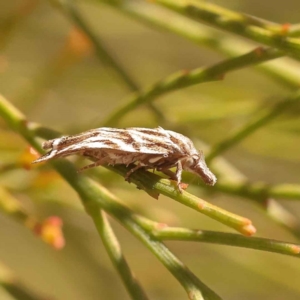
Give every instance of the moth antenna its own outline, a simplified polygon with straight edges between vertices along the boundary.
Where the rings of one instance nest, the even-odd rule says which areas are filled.
[[[203,151],[199,149],[198,151],[200,159],[203,159],[204,161],[205,156]]]

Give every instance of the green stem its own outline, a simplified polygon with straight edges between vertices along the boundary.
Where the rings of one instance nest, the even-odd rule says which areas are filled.
[[[186,206],[191,208],[208,216],[213,219],[242,233],[248,235],[252,235],[255,231],[251,221],[243,217],[236,215],[211,204],[202,199],[195,196],[185,191],[184,190],[182,194],[177,190],[176,183],[166,179],[163,179],[159,176],[155,174],[141,170],[138,170],[130,176],[130,181],[134,183],[139,187],[143,189],[152,191],[154,190],[175,200]],[[113,167],[106,167],[125,177],[129,169],[122,165],[117,165]]]
[[[217,185],[215,185],[214,190],[229,194],[231,196],[235,195],[239,197],[247,198],[251,200],[261,208],[267,217],[271,219],[294,235],[295,237],[300,238],[300,221],[296,216],[277,201],[274,199],[286,199],[299,201],[300,197],[300,185],[292,184],[281,184],[273,186],[265,183],[232,182],[228,182],[221,180],[219,180]]]
[[[132,18],[144,23],[149,26],[154,26],[158,29],[163,29],[170,32],[188,39],[201,46],[201,47],[206,46],[214,50],[231,57],[235,56],[239,56],[251,49],[255,48],[255,44],[235,37],[224,34],[187,18],[164,8],[163,7],[155,6],[151,3],[131,1],[131,0],[108,1],[102,0],[94,0],[98,3],[105,3]],[[299,79],[298,68],[291,63],[277,61],[274,63],[262,64],[255,67],[257,68],[271,77],[279,83],[291,88],[299,88]],[[275,30],[283,29],[281,24],[272,24],[272,29],[275,25]],[[272,54],[268,60],[273,60],[274,58]],[[278,55],[281,55],[281,51],[277,50]],[[292,28],[287,32],[290,33]]]
[[[294,200],[299,201],[300,197],[300,185],[294,184],[279,184],[274,186],[264,183],[232,182],[228,182],[220,180],[215,187],[216,190],[227,193],[231,195],[235,195],[252,199],[263,204],[265,203],[266,199],[270,198],[285,199]]]
[[[118,272],[129,294],[131,295],[132,299],[143,300],[149,299],[142,288],[140,284],[132,272],[122,252],[121,247],[114,233],[104,212],[103,212],[98,209],[92,209],[88,212],[92,218],[103,243],[110,258]]]
[[[19,133],[21,135],[22,135],[25,140],[40,152],[42,151],[42,149],[40,145],[36,140],[33,134],[28,128],[30,125],[23,114],[0,94],[0,113],[6,123],[10,125],[12,129]]]
[[[254,249],[258,250],[278,253],[286,255],[294,256],[300,258],[300,245],[293,244],[275,240],[268,239],[255,237],[250,238],[235,234],[209,231],[201,230],[194,230],[185,228],[169,227],[163,227],[165,228],[158,229],[153,233],[156,237],[162,240],[172,240],[195,241],[209,243],[226,245]]]
[[[96,54],[100,61],[109,66],[114,72],[127,86],[131,91],[139,91],[139,86],[128,73],[114,57],[110,54],[101,41],[93,32],[87,23],[80,14],[73,0],[64,0],[66,1],[58,0],[49,0],[57,7],[79,28],[83,31],[93,44]],[[162,114],[157,107],[154,107],[150,102],[149,108],[158,120],[164,119]]]
[[[124,207],[118,203],[118,199],[111,194],[104,188],[93,182],[85,177],[81,176],[78,178],[72,165],[71,165],[64,160],[63,165],[60,166],[55,163],[60,173],[79,194],[87,211],[93,211],[101,207],[115,217],[119,221],[133,234],[144,243],[147,247],[163,264],[167,268],[186,290],[191,299],[221,299],[216,294],[205,285],[173,255],[165,245],[152,236],[143,228],[139,225],[135,216],[128,208]],[[73,169],[72,173],[69,167]]]
[[[296,38],[288,37],[284,31],[280,32],[277,30],[271,30],[267,28],[259,26],[257,23],[253,22],[253,18],[249,18],[245,15],[237,13],[213,4],[211,4],[205,1],[196,1],[190,0],[184,1],[162,0],[157,0],[154,2],[188,17],[200,22],[204,22],[220,29],[228,31],[275,48],[277,48],[282,51],[281,56],[286,54],[291,56],[300,61],[300,40]]]
[[[223,79],[224,75],[229,72],[242,68],[246,66],[260,63],[270,59],[270,56],[274,58],[278,57],[278,51],[273,49],[258,48],[243,55],[220,62],[210,67],[196,69],[190,72],[186,70],[177,72],[158,82],[146,90],[139,93],[134,93],[129,99],[124,101],[124,104],[117,108],[108,118],[104,123],[104,126],[108,126],[115,125],[126,114],[141,105],[152,101],[156,98],[171,91],[184,88],[201,83]]]
[[[132,78],[130,77],[125,69],[121,67],[120,63],[111,55],[100,40],[94,33],[87,23],[81,15],[75,5],[73,0],[49,0],[53,5],[59,9],[79,28],[83,31],[93,44],[96,54],[101,61],[112,69],[118,77],[122,79],[123,82],[127,85],[130,90],[135,91],[139,89],[138,86]]]
[[[272,109],[261,116],[254,118],[248,123],[246,124],[230,136],[225,139],[214,146],[211,150],[206,156],[206,160],[208,163],[214,158],[224,152],[244,139],[257,130],[271,121],[279,115],[283,113],[286,109],[291,107],[295,103],[299,101],[300,97],[300,92],[298,92],[290,98],[284,100],[279,103]]]

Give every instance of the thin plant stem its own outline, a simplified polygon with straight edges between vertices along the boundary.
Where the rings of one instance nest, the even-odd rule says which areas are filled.
[[[159,0],[156,0],[155,3],[163,6],[200,22],[204,22],[223,30],[234,33],[252,40],[278,49],[282,51],[281,56],[288,55],[300,61],[300,39],[287,36],[287,32],[283,26],[281,31],[268,29],[267,26],[263,27],[256,22],[253,22],[253,18],[248,18],[247,16],[204,1],[189,0],[185,1]]]
[[[162,240],[172,240],[191,241],[195,241],[207,243],[219,244],[238,247],[254,249],[264,251],[273,252],[296,257],[300,258],[300,245],[270,239],[255,237],[250,238],[236,234],[193,229],[174,227],[164,227],[160,228],[158,227],[153,233],[156,237]]]
[[[239,182],[233,182],[231,181],[229,182],[221,180],[215,187],[215,190],[227,193],[233,195],[244,197],[254,200],[264,205],[268,198],[284,199],[291,200],[299,201],[300,197],[300,185],[294,184],[282,184],[272,185],[265,183],[259,182],[261,183]]]
[[[143,300],[149,299],[138,281],[135,277],[131,270],[121,249],[121,247],[106,216],[104,212],[99,209],[93,209],[88,212],[93,220],[97,230],[101,238],[107,252],[109,256],[120,276],[129,294],[131,295],[132,299]]]
[[[256,131],[270,122],[275,118],[300,100],[300,92],[297,92],[292,96],[280,102],[271,109],[262,115],[253,118],[247,123],[235,132],[225,139],[214,146],[206,156],[206,160],[208,163],[214,158],[232,147],[243,140]]]
[[[149,172],[137,170],[130,177],[130,181],[134,183],[139,187],[148,191],[154,190],[171,198],[180,203],[206,215],[213,219],[242,233],[246,235],[252,235],[256,231],[250,220],[246,218],[236,215],[211,204],[208,202],[185,191],[181,193],[177,190],[176,183],[171,181],[167,179],[162,179],[157,175]],[[117,165],[113,167],[106,167],[115,171],[121,175],[125,177],[128,171],[128,169],[123,165]]]
[[[128,73],[120,64],[109,52],[101,41],[96,35],[81,15],[76,6],[72,0],[49,0],[53,5],[59,9],[79,28],[85,33],[92,43],[95,49],[97,55],[101,60],[105,64],[111,68],[117,75],[127,86],[130,90],[135,91],[139,89],[138,86],[132,78],[128,74]]]
[[[115,1],[95,0],[94,2],[106,4],[136,20],[157,29],[162,29],[180,36],[189,40],[200,46],[206,46],[214,50],[231,57],[235,56],[239,56],[248,51],[256,47],[255,44],[217,31],[183,16],[159,6],[154,6],[153,3],[139,2],[129,0]],[[255,67],[275,80],[280,84],[290,88],[299,88],[299,74],[297,66],[290,64],[285,61],[270,62],[272,63],[256,65]],[[282,29],[282,25],[276,24],[276,30]],[[266,61],[275,60],[272,54]],[[293,27],[292,25],[288,32],[289,36]],[[281,53],[277,49],[279,57]]]
[[[60,0],[48,0],[52,2],[56,8],[57,7],[79,28],[84,32],[91,42],[96,52],[96,54],[100,61],[110,67],[114,72],[127,86],[132,92],[139,90],[139,86],[137,83],[128,73],[121,65],[119,61],[111,55],[104,45],[100,39],[93,31],[88,24],[86,20],[82,17],[75,4],[73,0],[68,0],[64,1]],[[164,120],[164,117],[157,107],[156,107],[150,102],[148,106],[152,112],[158,120]]]
[[[232,182],[228,182],[221,180],[215,188],[218,191],[229,194],[230,196],[234,195],[250,199],[262,209],[266,216],[274,221],[282,227],[286,229],[299,239],[300,239],[300,221],[294,213],[287,210],[282,204],[275,200],[276,199],[294,200],[299,201],[300,197],[300,186],[295,184],[280,184],[272,186],[272,185],[265,183]]]
[[[276,58],[278,54],[276,50],[269,48],[268,49],[262,48],[257,48],[243,55],[223,61],[206,68],[201,68],[190,71],[184,70],[171,75],[153,85],[149,88],[139,93],[134,93],[129,99],[125,99],[124,104],[116,108],[114,112],[104,122],[104,126],[116,125],[124,115],[141,105],[152,101],[168,92],[206,82],[214,81],[223,79],[226,73],[251,65],[260,63],[271,58],[270,57]]]

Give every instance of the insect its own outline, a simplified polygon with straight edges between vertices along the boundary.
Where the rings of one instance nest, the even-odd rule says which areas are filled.
[[[135,127],[122,129],[104,127],[93,129],[76,135],[66,136],[46,141],[42,145],[44,150],[52,149],[32,163],[37,163],[49,160],[53,158],[63,157],[75,154],[86,156],[94,160],[94,163],[88,165],[79,170],[80,171],[101,165],[110,165],[121,164],[128,165],[133,163],[137,164],[126,174],[125,178],[127,181],[132,173],[140,168],[151,169],[155,169],[164,173],[177,182],[178,190],[182,192],[180,185],[182,172],[183,170],[194,173],[200,176],[205,183],[209,185],[214,185],[217,179],[214,174],[210,171],[205,162],[203,153],[196,150],[191,140],[183,135],[160,127],[153,129]],[[169,169],[173,167],[176,167],[175,174]]]

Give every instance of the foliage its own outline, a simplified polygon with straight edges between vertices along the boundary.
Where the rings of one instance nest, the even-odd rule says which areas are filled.
[[[300,291],[298,282],[300,249],[299,201],[300,197],[298,150],[299,146],[299,66],[300,52],[299,25],[280,24],[239,12],[243,7],[232,10],[204,1],[158,0],[150,3],[135,0],[77,2],[70,0],[52,0],[48,2],[25,0],[3,4],[0,37],[0,47],[4,50],[0,60],[0,70],[4,75],[1,85],[0,112],[2,119],[0,140],[2,163],[1,167],[0,206],[2,212],[0,233],[3,241],[0,279],[3,299],[45,299],[45,293],[56,299],[184,299],[239,299],[247,295],[252,298],[298,299]],[[188,135],[205,153],[207,162],[219,177],[215,187],[206,187],[189,174],[185,174],[184,180],[190,187],[180,195],[174,183],[160,174],[140,170],[131,175],[131,186],[121,181],[130,166],[108,166],[77,174],[75,166],[83,162],[62,160],[32,168],[31,161],[41,153],[41,140],[60,136],[62,132],[73,133],[100,126],[126,127],[130,126],[153,127],[160,126]],[[105,259],[103,249],[89,221],[85,219],[88,214],[91,218],[107,253],[128,292],[123,291]],[[278,2],[266,18],[276,16]],[[165,268],[145,253],[148,249]],[[28,235],[28,229],[41,239],[35,239]],[[62,219],[65,223],[66,239],[62,232]],[[198,215],[202,213],[220,224]],[[225,232],[228,227],[240,233]],[[48,244],[60,252],[54,254]],[[262,251],[278,253],[276,257]],[[130,234],[113,221],[118,221]],[[173,281],[165,269],[178,281]],[[173,240],[186,242],[172,244]],[[201,243],[216,244],[207,247]],[[257,74],[248,70],[256,68]],[[259,237],[251,236],[257,231]]]

